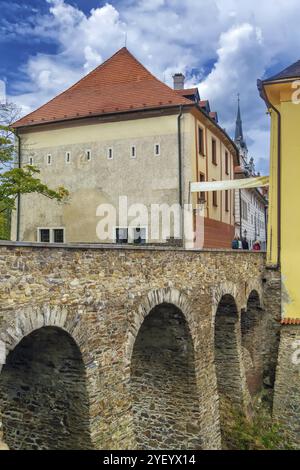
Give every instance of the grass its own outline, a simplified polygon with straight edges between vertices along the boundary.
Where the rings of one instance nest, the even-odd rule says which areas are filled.
[[[223,397],[221,401],[220,408],[222,428],[222,445],[224,450],[293,450],[292,446],[289,442],[287,437],[280,425],[272,420],[270,408],[270,403],[266,395],[261,395],[254,400],[252,416],[248,418],[244,416],[242,412],[231,404],[230,400]]]

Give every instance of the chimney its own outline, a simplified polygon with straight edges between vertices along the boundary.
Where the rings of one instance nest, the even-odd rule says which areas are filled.
[[[173,87],[175,90],[179,90],[184,89],[185,76],[181,73],[177,73],[173,75]]]

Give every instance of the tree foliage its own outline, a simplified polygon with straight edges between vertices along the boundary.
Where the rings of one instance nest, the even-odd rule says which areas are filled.
[[[16,200],[19,194],[24,194],[37,193],[49,198],[59,201],[63,201],[68,194],[68,191],[62,187],[56,189],[52,189],[42,182],[38,176],[40,171],[37,167],[30,165],[26,165],[19,168],[17,164],[17,152],[18,140],[11,125],[19,118],[20,111],[18,107],[11,103],[6,104],[0,104],[0,213],[15,208]]]

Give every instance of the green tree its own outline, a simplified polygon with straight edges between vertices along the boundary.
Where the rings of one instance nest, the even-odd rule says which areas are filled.
[[[18,107],[12,103],[7,104],[0,104],[0,213],[15,209],[16,201],[19,194],[38,193],[46,197],[59,201],[63,201],[68,196],[68,191],[62,187],[55,189],[51,189],[38,178],[39,169],[34,166],[28,165],[19,168],[17,164],[17,152],[18,140],[11,125],[18,119],[20,112]]]

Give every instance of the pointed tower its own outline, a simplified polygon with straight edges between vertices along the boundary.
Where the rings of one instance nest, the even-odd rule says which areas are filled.
[[[235,135],[235,140],[234,138],[235,143],[239,149],[240,151],[241,156],[245,159],[245,163],[247,163],[247,155],[248,151],[246,143],[244,139],[242,125],[241,113],[240,108],[240,96],[238,93],[238,106],[236,122]]]

